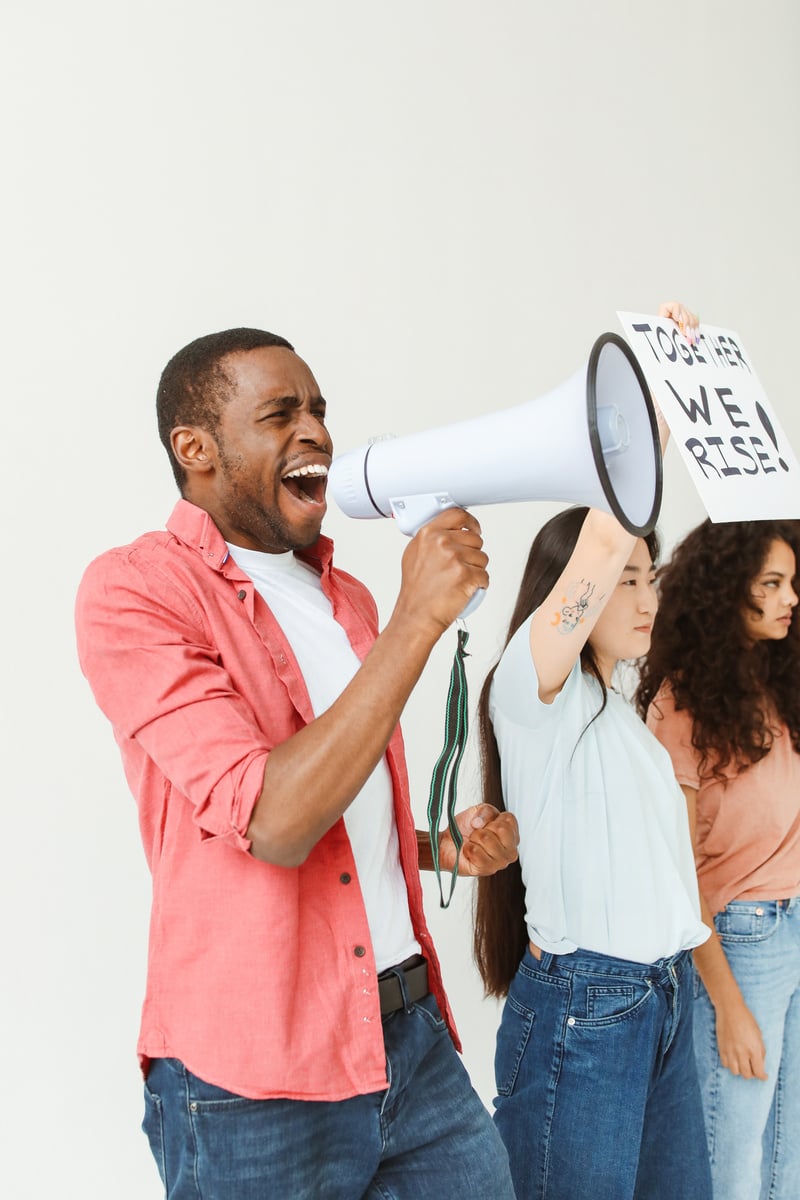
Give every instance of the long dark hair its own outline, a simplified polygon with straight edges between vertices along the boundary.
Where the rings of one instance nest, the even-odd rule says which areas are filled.
[[[525,919],[525,894],[520,865],[518,861],[494,875],[478,878],[474,916],[474,957],[488,994],[501,997],[506,994],[527,945],[528,937]],[[556,583],[570,558],[589,510],[582,505],[562,511],[543,526],[532,543],[504,645],[508,643],[534,610],[542,604]],[[483,800],[504,811],[499,752],[489,714],[489,695],[496,665],[488,674],[481,691],[477,711],[480,748]],[[607,692],[593,649],[587,640],[580,653],[582,669],[597,680],[601,693],[601,704],[592,720],[596,720],[606,706]],[[658,557],[658,538],[654,531],[645,540],[653,562]]]
[[[743,617],[746,610],[761,612],[752,597],[752,586],[763,568],[773,541],[785,541],[800,558],[800,521],[735,522],[718,524],[705,521],[682,540],[660,575],[660,608],[654,627],[650,652],[642,668],[635,703],[643,717],[665,681],[670,684],[677,709],[689,709],[693,718],[692,744],[700,753],[700,773],[723,779],[726,768],[744,769],[762,759],[773,745],[775,716],[787,724],[794,749],[800,753],[800,625],[794,620],[785,639],[750,642]]]

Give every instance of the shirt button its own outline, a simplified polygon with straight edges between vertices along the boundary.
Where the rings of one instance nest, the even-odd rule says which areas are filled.
[[[356,945],[354,949],[354,953],[356,957],[361,957],[365,956],[366,952],[366,948],[360,945]]]
[[[351,883],[351,874],[345,872],[340,875],[339,879],[340,883],[345,885]]]
[[[247,592],[243,589],[238,591],[237,598],[241,601],[245,600],[247,596]]]

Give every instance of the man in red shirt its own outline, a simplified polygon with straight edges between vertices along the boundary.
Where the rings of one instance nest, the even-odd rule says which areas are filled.
[[[138,1050],[146,1079],[145,1128],[169,1198],[245,1200],[269,1194],[334,1200],[367,1197],[513,1197],[505,1153],[453,1047],[456,1037],[422,908],[419,866],[431,866],[427,836],[414,832],[398,719],[436,641],[488,579],[478,523],[462,509],[443,512],[417,534],[404,551],[399,599],[381,633],[373,600],[361,583],[332,566],[332,545],[320,532],[332,446],[325,422],[325,402],[311,371],[286,340],[259,330],[238,329],[197,339],[169,361],[158,389],[158,425],[182,495],[166,528],[102,556],[88,568],[78,594],[76,616],[81,664],[120,746],[154,882],[147,985]],[[461,874],[492,874],[517,856],[514,818],[481,804],[462,814]],[[456,861],[453,842],[444,834],[439,849],[443,870]]]

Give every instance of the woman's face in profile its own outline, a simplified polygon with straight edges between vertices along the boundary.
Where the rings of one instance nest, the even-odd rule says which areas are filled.
[[[794,552],[786,542],[776,538],[770,545],[761,569],[750,583],[750,595],[752,603],[759,611],[746,606],[743,612],[743,618],[745,634],[752,644],[764,640],[780,640],[788,635],[798,598],[794,585],[797,568]]]

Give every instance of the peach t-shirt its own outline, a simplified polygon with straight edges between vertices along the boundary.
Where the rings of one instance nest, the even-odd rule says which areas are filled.
[[[696,859],[700,888],[713,915],[733,900],[784,899],[800,894],[800,754],[794,751],[787,727],[781,724],[770,752],[759,762],[738,773],[732,765],[727,771],[724,782],[699,773],[699,752],[691,745],[693,718],[688,710],[676,710],[670,687],[664,687],[649,708],[646,725],[669,751],[678,783],[697,790]]]

